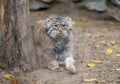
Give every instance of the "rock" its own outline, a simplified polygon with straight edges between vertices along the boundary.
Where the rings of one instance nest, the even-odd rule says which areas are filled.
[[[112,3],[106,0],[100,0],[92,1],[86,0],[84,1],[77,6],[82,7],[84,7],[88,9],[89,10],[94,10],[100,12],[106,12],[106,14],[112,17],[118,21],[120,22],[120,10],[119,12],[120,8],[120,7],[113,5],[113,3],[119,5],[120,4],[120,0],[111,0],[112,2]],[[107,3],[108,3],[108,4],[107,5]]]
[[[116,5],[120,6],[120,0],[111,0],[112,3]]]
[[[101,12],[103,12],[107,10],[106,0],[97,0],[95,1],[89,2],[85,4],[85,7],[89,9],[90,10],[95,10]]]
[[[115,19],[120,22],[120,10],[119,12],[120,8],[115,7],[113,8],[108,8],[107,11],[108,14]]]
[[[50,6],[42,2],[34,0],[30,0],[30,10],[33,11],[39,10],[42,9],[46,9],[50,8]]]
[[[43,2],[47,3],[51,3],[56,0],[42,0]]]

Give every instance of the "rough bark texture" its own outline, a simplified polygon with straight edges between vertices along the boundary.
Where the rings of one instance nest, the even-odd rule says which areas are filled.
[[[0,50],[2,54],[0,56],[1,61],[2,59],[2,64],[5,64],[7,68],[13,70],[15,67],[19,67],[25,70],[28,69],[36,69],[38,68],[36,55],[33,41],[32,36],[32,32],[30,27],[29,26],[29,0],[0,0]]]

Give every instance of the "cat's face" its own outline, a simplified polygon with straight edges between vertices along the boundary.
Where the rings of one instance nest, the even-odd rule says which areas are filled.
[[[47,19],[45,22],[45,29],[49,37],[54,38],[52,39],[62,38],[60,39],[64,38],[69,37],[69,35],[71,31],[72,26],[71,22],[71,18],[70,17],[66,17],[56,16],[57,17],[52,17]]]

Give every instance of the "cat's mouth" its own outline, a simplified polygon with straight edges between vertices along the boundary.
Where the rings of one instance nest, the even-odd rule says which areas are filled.
[[[60,35],[64,35],[63,34],[62,32],[60,32],[56,34]]]
[[[56,37],[60,38],[64,38],[64,34],[62,33],[57,33]]]

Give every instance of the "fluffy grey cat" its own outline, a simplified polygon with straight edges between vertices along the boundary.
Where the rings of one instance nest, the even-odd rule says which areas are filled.
[[[54,49],[53,48],[55,55],[55,60],[52,61],[48,66],[48,68],[54,71],[63,71],[63,68],[59,65],[63,64],[65,65],[67,70],[72,73],[76,73],[76,69],[74,64],[73,53],[73,42],[72,44],[73,40],[72,42],[73,37],[72,33],[71,29],[72,30],[71,18],[70,17],[54,16],[56,17],[51,17],[46,19],[44,24],[44,28],[46,33],[50,39],[51,39],[53,43]]]

